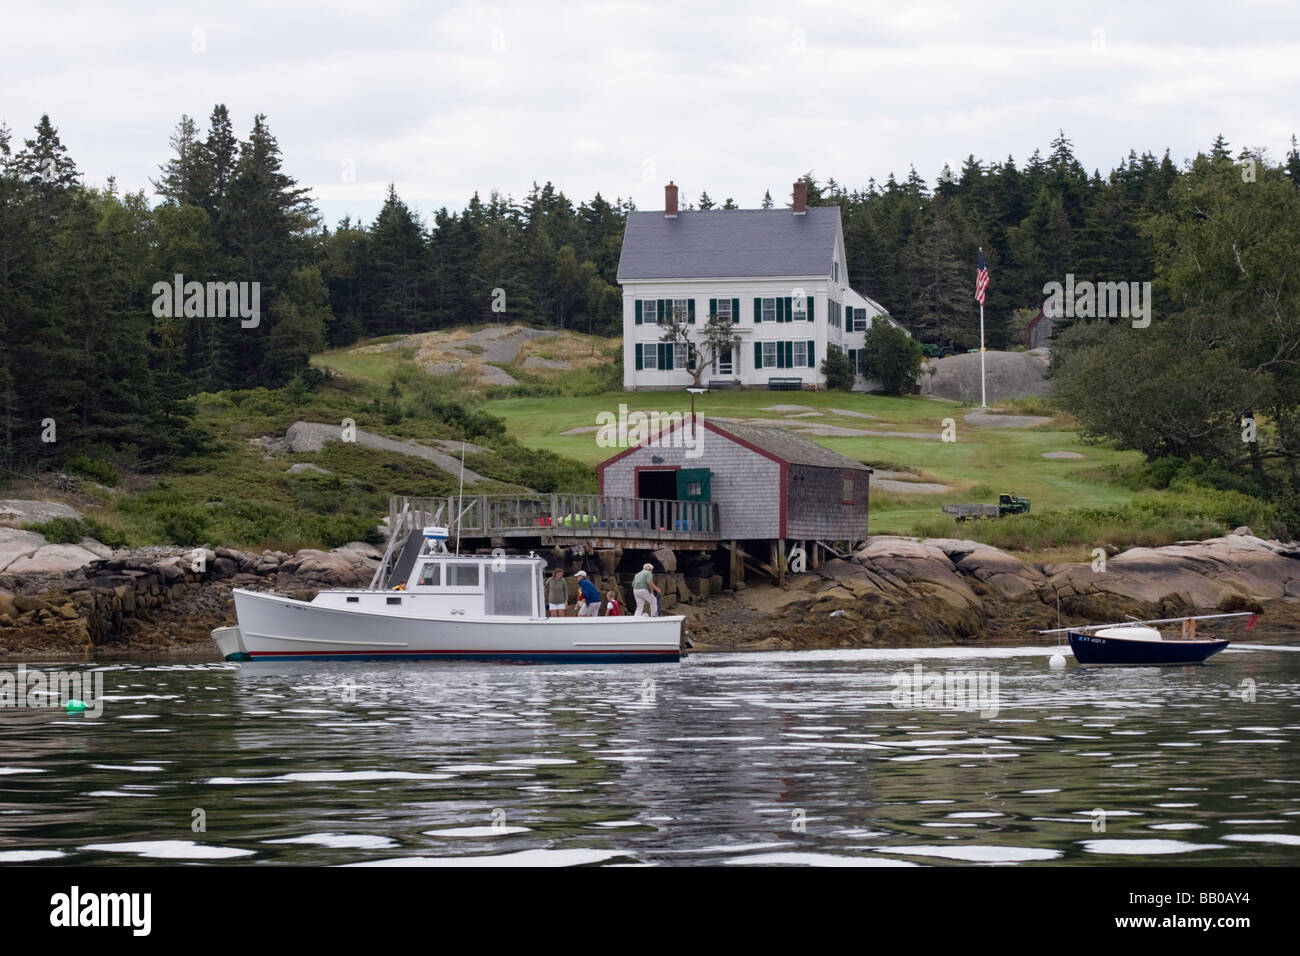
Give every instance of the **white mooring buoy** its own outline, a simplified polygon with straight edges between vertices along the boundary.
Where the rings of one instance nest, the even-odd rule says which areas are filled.
[[[1065,669],[1066,665],[1066,658],[1060,654],[1055,654],[1050,657],[1049,664],[1050,669],[1055,670]]]

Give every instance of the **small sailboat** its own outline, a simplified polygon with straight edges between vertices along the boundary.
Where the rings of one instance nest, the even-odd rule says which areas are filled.
[[[1199,664],[1228,647],[1230,641],[1197,634],[1197,621],[1255,617],[1251,612],[1242,612],[1084,626],[1043,630],[1040,634],[1066,634],[1076,661],[1081,664],[1097,664],[1149,666]],[[1155,625],[1181,624],[1179,637],[1166,637]]]
[[[454,554],[446,548],[447,528],[425,527],[417,554],[400,566],[405,572],[391,588],[322,590],[309,603],[272,593],[233,589],[238,626],[217,629],[211,634],[225,660],[411,660],[462,659],[529,662],[679,662],[684,635],[684,616],[548,617],[544,594],[545,558],[530,555],[522,557]]]

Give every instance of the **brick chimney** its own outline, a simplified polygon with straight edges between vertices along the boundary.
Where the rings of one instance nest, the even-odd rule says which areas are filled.
[[[800,180],[793,183],[793,212],[796,216],[805,214],[807,206],[807,185],[804,181]]]
[[[678,189],[671,180],[665,188],[665,214],[666,218],[676,218],[678,211]]]

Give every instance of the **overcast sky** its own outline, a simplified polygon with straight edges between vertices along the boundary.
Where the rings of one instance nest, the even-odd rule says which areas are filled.
[[[1132,148],[1187,158],[1222,132],[1234,148],[1261,145],[1280,158],[1300,125],[1300,9],[1295,0],[1041,5],[1006,2],[827,2],[748,4],[707,2],[413,3],[379,0],[265,4],[240,0],[200,3],[140,2],[7,4],[0,18],[0,118],[21,138],[48,112],[88,183],[143,188],[169,154],[167,139],[183,112],[205,122],[214,103],[227,103],[241,138],[261,111],[281,144],[285,170],[310,188],[330,224],[347,212],[372,220],[389,182],[425,218],[442,205],[459,210],[475,190],[524,196],[533,181],[551,181],[573,199],[630,197],[643,209],[662,208],[663,184],[672,178],[692,202],[701,190],[755,208],[766,189],[782,204],[795,177],[808,170],[855,188],[914,166],[932,184],[945,160],[1024,158],[1064,128],[1086,168],[1107,171]]]

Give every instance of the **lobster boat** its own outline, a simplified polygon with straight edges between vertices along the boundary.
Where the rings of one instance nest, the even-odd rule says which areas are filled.
[[[1079,664],[1149,666],[1199,664],[1228,647],[1230,641],[1197,634],[1197,622],[1203,620],[1251,617],[1248,627],[1253,626],[1255,615],[1244,612],[1144,621],[1137,621],[1046,630],[1040,634],[1066,634],[1073,655]],[[1165,636],[1156,625],[1182,625],[1178,636]]]
[[[309,602],[279,594],[233,589],[238,626],[215,629],[211,635],[224,659],[234,661],[283,660],[363,661],[460,659],[526,662],[679,662],[684,635],[684,616],[548,617],[544,594],[545,558],[534,556],[458,555],[446,549],[447,529],[431,526],[418,535],[397,567],[398,575],[368,589],[331,589],[321,591]]]

